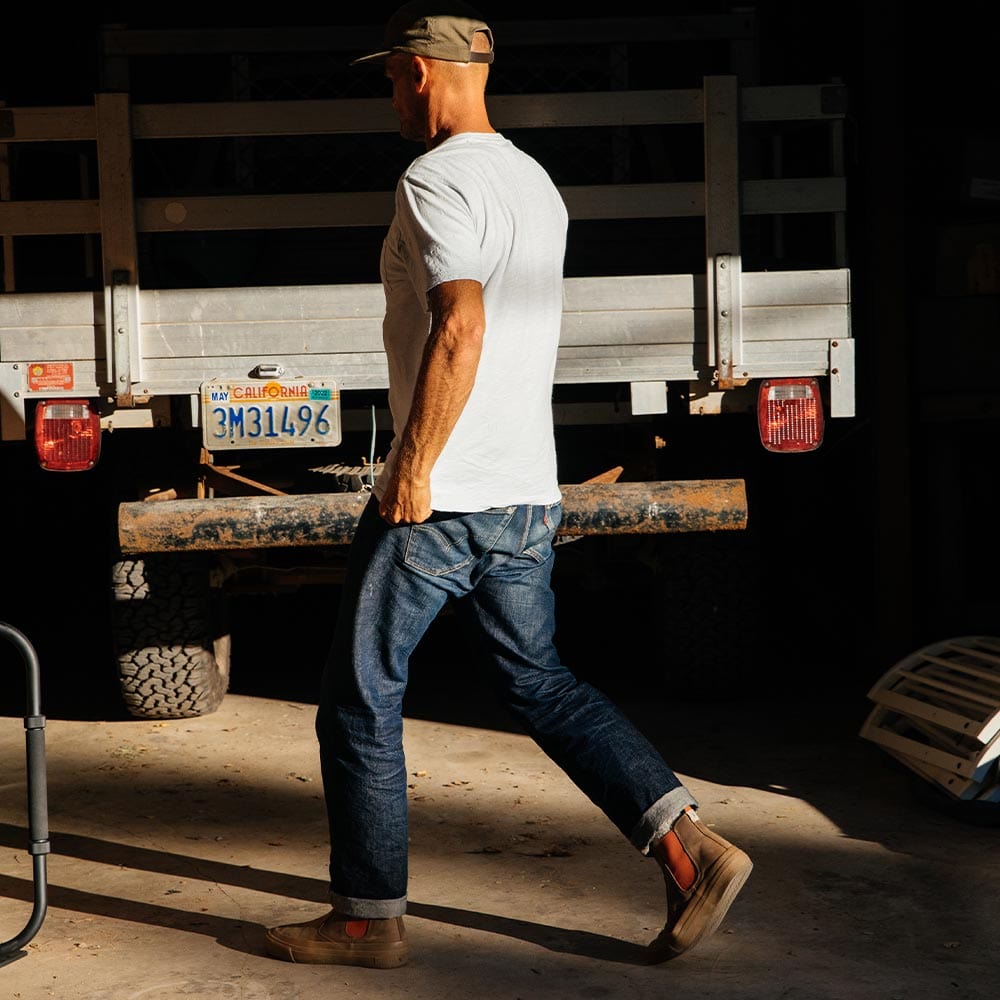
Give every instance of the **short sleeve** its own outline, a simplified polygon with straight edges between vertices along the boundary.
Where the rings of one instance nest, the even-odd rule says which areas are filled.
[[[483,281],[481,243],[475,219],[468,200],[455,180],[449,180],[438,171],[412,169],[400,179],[396,195],[396,217],[402,239],[407,248],[408,267],[415,289],[423,294],[444,281],[464,279]]]

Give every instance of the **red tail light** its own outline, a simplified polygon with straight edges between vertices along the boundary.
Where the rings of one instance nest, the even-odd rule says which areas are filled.
[[[762,443],[767,450],[779,452],[805,452],[817,449],[823,440],[824,426],[823,406],[816,378],[765,379],[761,384],[758,397],[758,425]]]
[[[99,415],[87,400],[60,400],[39,403],[35,411],[35,446],[41,468],[51,471],[82,471],[91,469],[96,465],[100,452],[101,432]]]

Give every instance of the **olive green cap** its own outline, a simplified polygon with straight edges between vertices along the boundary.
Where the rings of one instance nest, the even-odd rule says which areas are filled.
[[[421,0],[405,4],[396,11],[387,23],[382,49],[353,60],[350,65],[384,60],[395,51],[448,61],[466,63],[493,63],[493,41],[492,30],[472,9],[461,3],[451,3],[446,0],[437,3]],[[473,39],[478,32],[484,33],[489,41],[490,50],[486,52],[472,52]]]

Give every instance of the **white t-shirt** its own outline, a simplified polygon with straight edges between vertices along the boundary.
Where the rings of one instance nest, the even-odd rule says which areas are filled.
[[[431,474],[431,503],[434,510],[468,512],[515,504],[549,504],[559,499],[552,415],[552,384],[562,316],[562,294],[567,215],[562,198],[542,166],[498,133],[460,133],[414,160],[396,185],[395,216],[382,246],[381,275],[386,297],[383,339],[389,366],[389,402],[395,434],[382,476],[390,472],[406,420],[430,325],[427,292],[442,282],[470,278],[482,283],[486,322],[483,349],[472,393]]]

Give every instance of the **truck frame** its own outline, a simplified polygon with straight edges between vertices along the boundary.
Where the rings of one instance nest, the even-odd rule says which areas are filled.
[[[140,103],[130,93],[124,68],[139,54],[219,42],[110,27],[103,35],[107,84],[88,106],[0,108],[0,141],[9,147],[68,143],[96,173],[96,196],[0,201],[6,282],[0,301],[0,437],[68,454],[63,434],[90,442],[130,440],[130,447],[83,462],[118,461],[121,490],[111,511],[111,649],[128,711],[140,718],[175,718],[212,712],[230,683],[226,596],[237,586],[333,580],[378,466],[388,427],[386,365],[381,343],[382,291],[378,282],[352,280],[186,287],[147,285],[143,259],[151,240],[202,233],[379,233],[392,217],[392,190],[346,190],[285,193],[184,191],[146,194],[136,168],[140,150],[159,144],[227,142],[239,151],[278,137],[383,138],[398,129],[387,97]],[[611,427],[639,429],[645,450],[661,447],[656,421],[677,410],[698,421],[732,412],[758,413],[762,448],[778,451],[819,447],[824,415],[839,421],[855,413],[855,371],[843,218],[846,206],[841,130],[848,113],[846,89],[839,84],[748,85],[745,71],[704,75],[697,86],[657,90],[630,85],[628,74],[603,90],[491,94],[489,112],[498,131],[559,141],[559,133],[603,134],[615,160],[602,184],[559,184],[572,222],[623,226],[680,225],[688,235],[686,252],[701,268],[668,273],[611,259],[606,273],[568,274],[554,398],[556,425],[584,442],[578,466],[587,467],[587,437]],[[650,477],[649,455],[624,457],[563,485],[566,518],[560,540],[742,531],[749,521],[746,488],[739,476]],[[95,260],[93,288],[25,292],[13,289],[15,239],[60,234],[82,239]],[[575,22],[571,48],[610,46],[618,52],[699,31],[737,48],[748,32],[746,14],[695,25],[666,17]],[[746,229],[769,219],[771,240],[780,243],[782,219],[824,217],[832,266],[744,267]],[[827,175],[762,177],[761,152],[778,148],[763,130],[790,124],[824,128]],[[671,130],[698,134],[702,176],[637,179],[628,158],[636,130],[669,147]],[[528,52],[554,34],[566,45],[566,25],[507,24],[497,35]],[[309,49],[361,51],[375,35],[355,26],[310,39]],[[296,45],[244,31],[231,47],[246,52]],[[267,421],[292,421],[285,433],[273,422],[251,437],[248,406]],[[310,400],[300,412],[277,397],[286,391]],[[629,235],[633,258],[658,256]],[[228,421],[220,434],[211,429],[213,407]],[[807,424],[808,441],[798,445],[796,422]],[[305,550],[317,554],[312,571],[303,571]],[[236,392],[260,398],[229,406]]]

